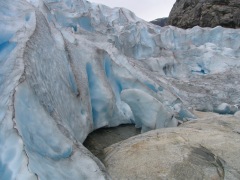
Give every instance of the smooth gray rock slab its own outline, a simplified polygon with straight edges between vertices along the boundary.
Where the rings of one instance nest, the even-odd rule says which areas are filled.
[[[240,179],[240,173],[239,153],[240,143],[240,135],[237,130],[240,128],[240,122],[233,116],[222,116],[210,113],[206,114],[200,114],[202,117],[195,121],[183,124],[180,128],[171,128],[152,131],[129,139],[105,149],[105,157],[104,162],[109,172],[113,179],[178,179],[176,180],[187,179]]]

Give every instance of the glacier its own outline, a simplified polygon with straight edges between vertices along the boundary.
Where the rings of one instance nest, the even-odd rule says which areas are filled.
[[[159,27],[138,18],[129,10],[122,8],[112,8],[82,0],[6,0],[0,2],[0,135],[0,179],[39,179],[43,180],[52,179],[110,179],[103,164],[86,149],[82,144],[90,132],[102,127],[113,127],[123,124],[134,124],[144,132],[157,128],[172,127],[177,126],[179,120],[194,120],[195,116],[191,109],[197,109],[203,111],[213,111],[224,114],[238,112],[240,101],[240,74],[239,70],[240,62],[240,29],[214,28],[204,28],[196,27],[185,30],[171,26]]]

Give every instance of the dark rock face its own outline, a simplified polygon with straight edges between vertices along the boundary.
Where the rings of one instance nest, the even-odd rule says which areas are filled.
[[[233,28],[240,28],[240,0],[177,0],[174,5],[170,13],[168,20],[168,24],[182,28],[191,28],[195,26],[208,27],[215,27],[219,25],[224,27]]]
[[[152,21],[150,21],[150,23],[161,26],[162,27],[167,26],[165,25],[169,25],[167,24],[168,18],[166,17],[164,18],[159,18]]]

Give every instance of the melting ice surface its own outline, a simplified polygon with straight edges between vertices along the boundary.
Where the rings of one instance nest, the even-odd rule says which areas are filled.
[[[176,126],[179,120],[193,119],[194,117],[188,107],[224,113],[237,111],[239,106],[233,105],[240,103],[238,86],[239,80],[238,76],[240,61],[240,40],[240,30],[226,29],[219,26],[213,29],[196,27],[186,30],[179,29],[171,26],[162,28],[148,23],[138,18],[131,12],[123,8],[116,8],[112,9],[103,5],[93,4],[84,0],[6,0],[0,2],[0,130],[0,179],[40,179],[44,180],[53,179],[106,179],[110,178],[101,162],[90,153],[82,144],[89,133],[96,129],[104,127],[113,127],[123,124],[134,124],[145,132],[153,129]],[[236,87],[232,88],[234,82]]]

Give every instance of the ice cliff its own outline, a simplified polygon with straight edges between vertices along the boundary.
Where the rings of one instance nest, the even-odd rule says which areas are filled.
[[[189,108],[210,111],[221,111],[221,113],[233,113],[238,110],[240,89],[239,84],[240,75],[239,71],[240,59],[240,30],[226,29],[219,26],[213,29],[196,27],[186,30],[170,26],[162,28],[148,23],[138,18],[131,12],[122,8],[111,9],[103,5],[94,4],[84,0],[5,0],[0,2],[0,173],[0,179],[39,179],[43,180],[52,179],[110,179],[103,164],[88,151],[82,144],[89,133],[96,129],[103,127],[111,127],[131,123],[142,128],[142,132],[158,128],[177,126],[178,120],[193,119],[194,117]]]

